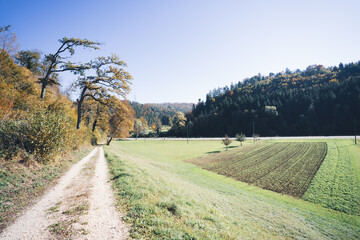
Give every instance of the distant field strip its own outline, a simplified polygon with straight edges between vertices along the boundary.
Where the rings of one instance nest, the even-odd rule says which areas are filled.
[[[233,153],[215,154],[189,161],[198,165],[205,169],[233,178],[237,180],[253,184],[262,188],[298,197],[301,197],[307,189],[312,179],[316,173],[325,157],[327,152],[327,145],[323,142],[276,142],[263,145],[257,145],[257,147],[246,147],[231,151]]]

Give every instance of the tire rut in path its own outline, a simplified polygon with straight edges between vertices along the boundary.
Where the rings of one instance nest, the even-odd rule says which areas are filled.
[[[65,239],[125,239],[128,235],[128,229],[121,219],[120,213],[115,209],[113,194],[109,178],[107,164],[104,156],[103,149],[100,147],[95,149],[88,155],[77,163],[60,179],[58,184],[45,194],[35,205],[28,209],[11,225],[0,234],[0,239],[60,239],[64,237],[51,231],[51,226],[61,223],[68,223],[69,234]],[[82,204],[86,204],[88,209],[78,214],[74,209]],[[51,209],[56,211],[49,211]]]

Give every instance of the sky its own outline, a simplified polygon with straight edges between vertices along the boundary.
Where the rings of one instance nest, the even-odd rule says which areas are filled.
[[[100,51],[78,49],[71,60],[78,62],[86,62],[98,56],[105,56],[115,53],[129,66],[125,69],[134,77],[128,100],[143,103],[182,102],[195,103],[213,89],[235,83],[258,74],[266,75],[283,71],[287,68],[291,70],[304,69],[309,65],[318,64],[333,66],[342,63],[356,62],[360,60],[360,1],[356,0],[266,0],[216,0],[125,0],[112,1],[74,0],[51,1],[47,0],[0,0],[0,26],[11,25],[12,32],[16,33],[21,50],[30,50],[37,49],[46,54],[55,52],[60,45],[58,39],[65,37],[85,38],[103,43]],[[70,74],[61,74],[61,82],[65,90],[77,77]]]

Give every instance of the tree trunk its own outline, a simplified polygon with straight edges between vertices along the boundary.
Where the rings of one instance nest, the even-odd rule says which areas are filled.
[[[43,81],[42,85],[41,94],[41,99],[44,99],[46,89],[46,85]]]
[[[80,129],[81,118],[81,114],[82,104],[84,100],[85,96],[84,98],[87,88],[88,87],[84,87],[81,93],[79,100],[77,100],[78,104],[78,109],[77,124],[77,129]]]
[[[44,99],[47,85],[48,84],[48,80],[51,74],[52,69],[56,66],[56,62],[60,49],[65,45],[63,44],[59,49],[55,55],[53,57],[51,61],[51,63],[43,80],[42,81],[41,99]]]
[[[92,132],[94,132],[97,124],[97,119],[95,119],[93,123],[92,130]]]
[[[112,138],[114,137],[109,137],[107,141],[107,145],[109,146],[111,141],[112,141]]]
[[[82,100],[81,100],[79,101],[78,102],[78,113],[77,120],[77,124],[76,128],[79,129],[80,129],[81,119],[81,114]]]

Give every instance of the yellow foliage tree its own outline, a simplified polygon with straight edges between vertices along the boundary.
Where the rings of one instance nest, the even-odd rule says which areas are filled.
[[[120,101],[116,99],[114,104],[115,108],[114,107],[114,112],[111,117],[109,122],[110,126],[110,130],[108,135],[107,144],[108,146],[114,137],[121,138],[125,138],[129,136],[129,132],[133,130],[134,122],[134,118],[135,112],[127,101]]]
[[[91,68],[96,71],[96,75],[92,75],[88,76],[82,73],[77,82],[72,87],[80,89],[80,96],[77,100],[78,104],[78,110],[77,129],[80,129],[80,126],[82,118],[82,109],[83,103],[86,98],[90,98],[99,103],[105,105],[110,106],[113,104],[112,97],[111,93],[119,95],[125,99],[130,90],[130,86],[132,77],[129,73],[125,71],[123,67],[128,66],[115,54],[109,57],[100,57],[90,63]]]

